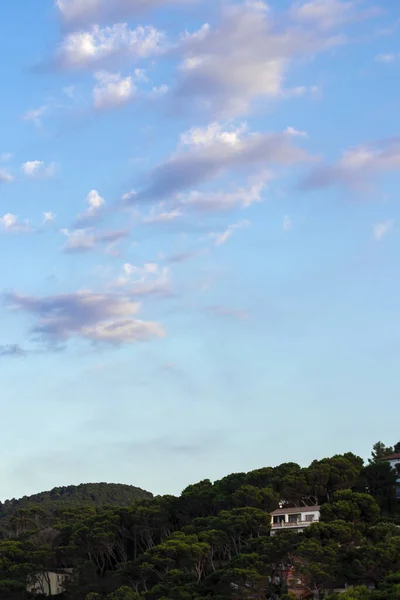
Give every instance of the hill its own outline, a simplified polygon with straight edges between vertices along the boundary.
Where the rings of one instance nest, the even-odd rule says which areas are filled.
[[[8,500],[0,504],[0,519],[9,518],[17,509],[29,509],[35,507],[39,507],[49,511],[86,506],[128,506],[139,500],[150,499],[154,496],[151,493],[134,486],[122,484],[94,483],[87,483],[75,486],[57,487],[49,491],[23,497],[19,499]]]

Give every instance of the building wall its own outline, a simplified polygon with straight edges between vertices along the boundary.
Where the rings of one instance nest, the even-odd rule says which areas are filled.
[[[62,594],[65,590],[65,585],[70,576],[69,574],[61,573],[49,572],[45,574],[37,574],[34,581],[28,583],[27,588],[27,592],[35,594],[43,594],[47,596],[54,596]]]
[[[289,514],[299,514],[301,517],[300,521],[307,521],[306,516],[312,515],[314,521],[319,521],[320,515],[320,511],[312,510],[305,512],[297,513],[296,508],[292,508],[290,512],[283,515],[278,515],[282,517],[284,516],[285,518],[285,522],[289,522]],[[273,521],[273,517],[276,516],[272,514],[272,523]]]

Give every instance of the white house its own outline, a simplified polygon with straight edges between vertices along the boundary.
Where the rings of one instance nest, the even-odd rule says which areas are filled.
[[[303,530],[314,522],[318,522],[320,518],[320,506],[308,506],[310,507],[279,508],[271,513],[271,535],[274,535],[278,532],[288,530],[293,530],[299,532],[303,531]]]
[[[398,474],[397,484],[396,489],[396,496],[399,501],[400,499],[400,442],[394,447],[395,453],[380,460],[385,462],[389,462],[392,468],[396,470]]]
[[[64,569],[51,572],[38,573],[34,576],[30,578],[27,584],[27,590],[30,594],[37,595],[54,596],[62,594],[66,591],[66,584],[71,579],[73,571],[72,569]]]

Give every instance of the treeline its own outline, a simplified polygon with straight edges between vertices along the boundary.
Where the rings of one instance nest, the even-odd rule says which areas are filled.
[[[400,598],[400,529],[397,524],[398,510],[395,493],[397,474],[388,463],[379,460],[387,449],[381,444],[376,444],[369,464],[365,465],[362,459],[350,453],[313,462],[305,469],[293,463],[230,475],[214,483],[206,480],[190,486],[178,497],[169,496],[141,499],[129,506],[37,506],[16,509],[8,519],[0,541],[0,597],[9,600],[27,600],[26,583],[49,571],[72,567],[75,575],[63,597],[67,600],[223,600],[236,599],[271,600],[290,597],[296,591],[306,598],[335,597],[333,590],[347,585],[355,588],[340,596],[343,600],[394,600]],[[321,522],[310,525],[300,534],[286,531],[270,537],[270,514],[283,499],[288,506],[321,505]]]

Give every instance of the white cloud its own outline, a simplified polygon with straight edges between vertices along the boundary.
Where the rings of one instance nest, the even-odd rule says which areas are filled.
[[[62,229],[61,233],[67,237],[67,241],[64,247],[64,252],[82,252],[91,250],[95,247],[96,243],[96,239],[93,233],[87,230],[80,230],[70,231],[66,229]]]
[[[21,167],[22,172],[27,176],[33,178],[46,178],[50,177],[54,175],[55,169],[55,163],[51,163],[46,165],[44,161],[35,160],[33,161],[29,161],[22,164]]]
[[[276,20],[264,9],[262,4],[257,2],[228,8],[223,11],[221,22],[215,27],[205,26],[196,35],[187,35],[181,42],[183,58],[180,68],[178,85],[174,91],[175,103],[182,101],[182,105],[195,101],[198,107],[220,116],[234,116],[247,112],[252,102],[257,99],[274,99],[303,95],[308,89],[302,85],[286,90],[285,81],[292,60],[322,52],[344,42],[344,37],[336,35],[327,35],[318,28],[315,23],[296,22],[294,26],[286,17]]]
[[[132,31],[126,23],[119,23],[109,27],[102,28],[95,24],[89,31],[78,31],[67,34],[58,50],[56,58],[57,64],[63,68],[72,69],[91,67],[116,55],[125,54],[131,59],[147,58],[159,52],[163,41],[163,34],[153,27],[149,26],[145,27],[139,26]]]
[[[192,4],[193,0],[56,0],[55,4],[58,8],[64,21],[74,26],[80,27],[88,24],[102,22],[115,19],[131,17],[138,15],[146,11],[164,6]]]
[[[211,234],[211,236],[214,240],[215,246],[219,246],[227,242],[228,240],[236,230],[244,228],[249,226],[251,222],[244,220],[234,224],[230,225],[224,232],[217,234]]]
[[[392,219],[390,220],[386,220],[386,221],[375,224],[373,230],[373,236],[376,241],[381,241],[389,232],[393,230],[395,223],[396,222]]]
[[[285,133],[291,136],[298,137],[308,137],[308,136],[307,132],[298,130],[290,126],[289,126],[285,129]]]
[[[2,217],[0,217],[0,225],[5,232],[16,233],[30,233],[32,230],[29,221],[27,220],[22,223],[19,222],[17,216],[11,213],[7,213]]]
[[[0,169],[0,184],[3,183],[9,183],[13,181],[14,179],[14,177],[4,169]]]
[[[103,197],[99,193],[97,189],[92,189],[88,194],[86,198],[86,202],[88,206],[87,210],[78,216],[75,226],[77,229],[81,229],[99,220],[102,214],[105,205],[105,201]]]
[[[335,185],[346,185],[354,188],[365,189],[370,183],[374,176],[387,172],[396,171],[400,171],[400,138],[392,138],[365,145],[359,146],[348,150],[343,153],[341,158],[334,164],[317,167],[312,171],[304,183],[302,187],[311,189],[328,187]]]
[[[11,153],[4,153],[0,154],[0,162],[6,162],[10,161],[13,157],[13,154]]]
[[[293,221],[289,215],[286,215],[283,220],[283,222],[282,227],[285,232],[287,232],[293,229],[294,225]]]
[[[132,76],[123,77],[118,73],[115,74],[104,71],[94,73],[98,83],[93,90],[93,95],[94,107],[97,109],[103,109],[115,107],[127,103],[133,98],[136,93],[137,89],[133,82]]]
[[[56,215],[52,212],[44,212],[43,215],[43,221],[45,224],[53,222],[56,220]]]
[[[89,192],[87,198],[87,202],[89,206],[89,211],[95,211],[104,206],[105,202],[104,198],[101,197],[98,191],[94,189]]]

